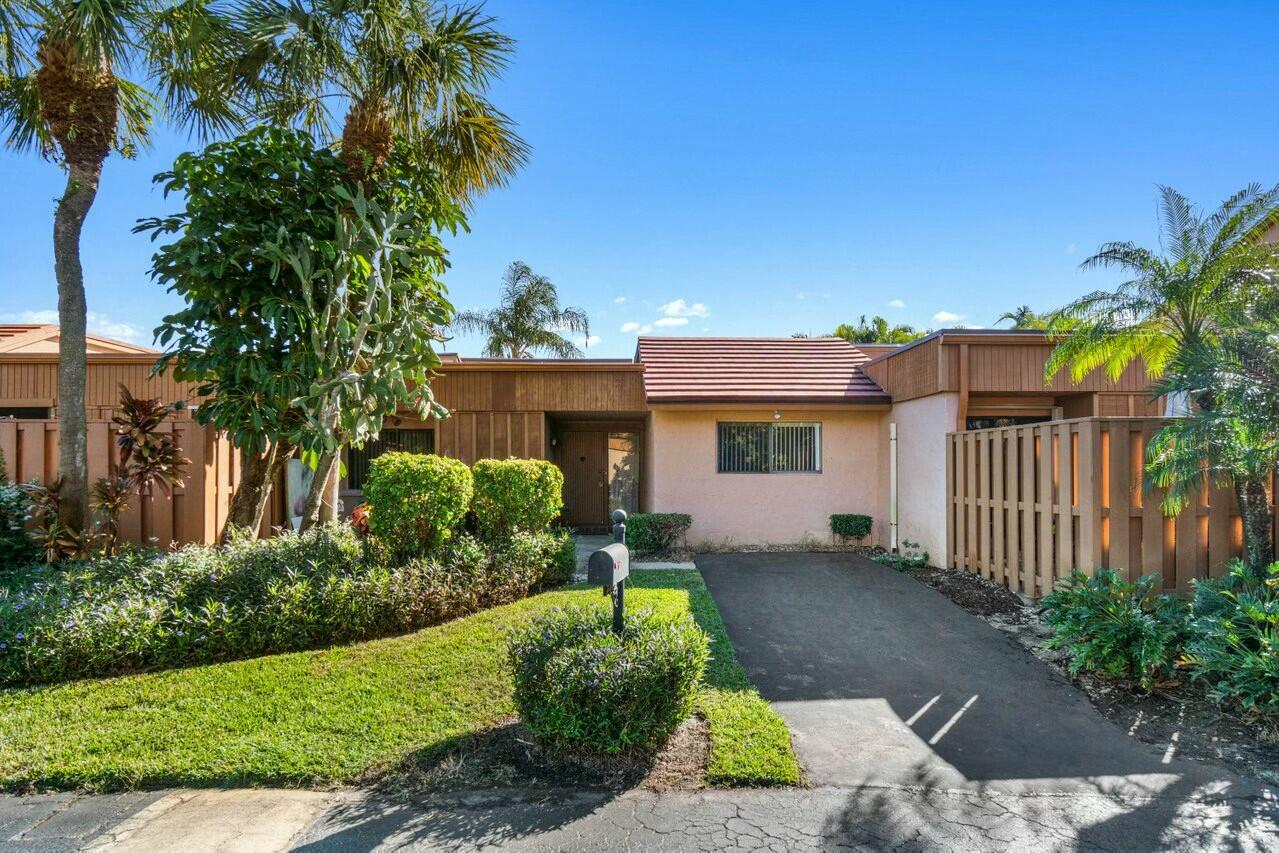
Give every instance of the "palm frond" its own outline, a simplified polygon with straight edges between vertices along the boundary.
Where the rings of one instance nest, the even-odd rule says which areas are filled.
[[[0,126],[4,129],[6,146],[18,152],[34,151],[44,158],[51,158],[55,155],[56,147],[47,125],[41,117],[39,92],[33,74],[0,78]]]

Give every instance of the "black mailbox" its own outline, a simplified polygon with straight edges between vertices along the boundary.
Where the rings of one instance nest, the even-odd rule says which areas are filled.
[[[588,561],[588,580],[591,584],[601,586],[606,593],[613,591],[629,574],[629,551],[625,545],[614,543],[593,552]]]

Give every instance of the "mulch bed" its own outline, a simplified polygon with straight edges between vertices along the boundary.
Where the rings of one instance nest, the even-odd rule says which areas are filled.
[[[1256,778],[1271,784],[1279,784],[1279,723],[1242,716],[1222,709],[1199,684],[1182,681],[1166,684],[1145,695],[1134,684],[1084,673],[1073,677],[1066,673],[1067,653],[1043,648],[1043,642],[1052,631],[1040,621],[1036,608],[1001,586],[970,572],[924,567],[903,572],[948,596],[952,601],[1011,635],[1016,641],[1083,691],[1097,710],[1136,739],[1167,750],[1171,743],[1177,756],[1221,765],[1239,775]]]
[[[382,785],[396,793],[411,794],[492,789],[588,789],[620,791],[641,787],[656,791],[695,790],[706,787],[706,769],[710,743],[707,724],[695,714],[678,728],[656,754],[626,754],[606,757],[570,756],[543,747],[515,718],[463,741],[439,759],[428,763],[409,763]]]

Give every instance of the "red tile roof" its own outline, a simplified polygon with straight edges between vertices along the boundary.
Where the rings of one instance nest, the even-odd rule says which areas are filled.
[[[653,404],[682,402],[827,403],[881,403],[891,398],[859,369],[870,358],[841,338],[716,338],[640,337],[636,359],[643,363],[647,400]]]

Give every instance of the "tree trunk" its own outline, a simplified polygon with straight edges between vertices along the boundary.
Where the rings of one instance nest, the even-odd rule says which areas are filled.
[[[59,339],[59,364],[58,375],[59,471],[62,480],[59,523],[75,531],[84,531],[88,510],[88,473],[85,387],[86,381],[86,301],[80,253],[80,241],[83,224],[96,196],[102,169],[102,159],[91,162],[69,162],[66,190],[56,205],[53,234],[55,269],[58,289]]]
[[[225,544],[232,530],[237,527],[246,529],[254,534],[260,527],[270,494],[280,472],[291,456],[294,448],[287,441],[280,439],[270,445],[263,454],[247,453],[243,455],[241,476],[234,493],[226,522],[221,533],[220,541]]]
[[[333,505],[325,506],[325,498],[332,482],[337,478],[339,457],[337,452],[321,454],[305,503],[300,525],[300,530],[305,531],[323,522],[332,520],[335,512]]]
[[[1254,573],[1261,574],[1264,567],[1274,561],[1274,552],[1271,534],[1271,520],[1268,489],[1264,482],[1257,480],[1235,480],[1236,495],[1243,527],[1244,559]]]

